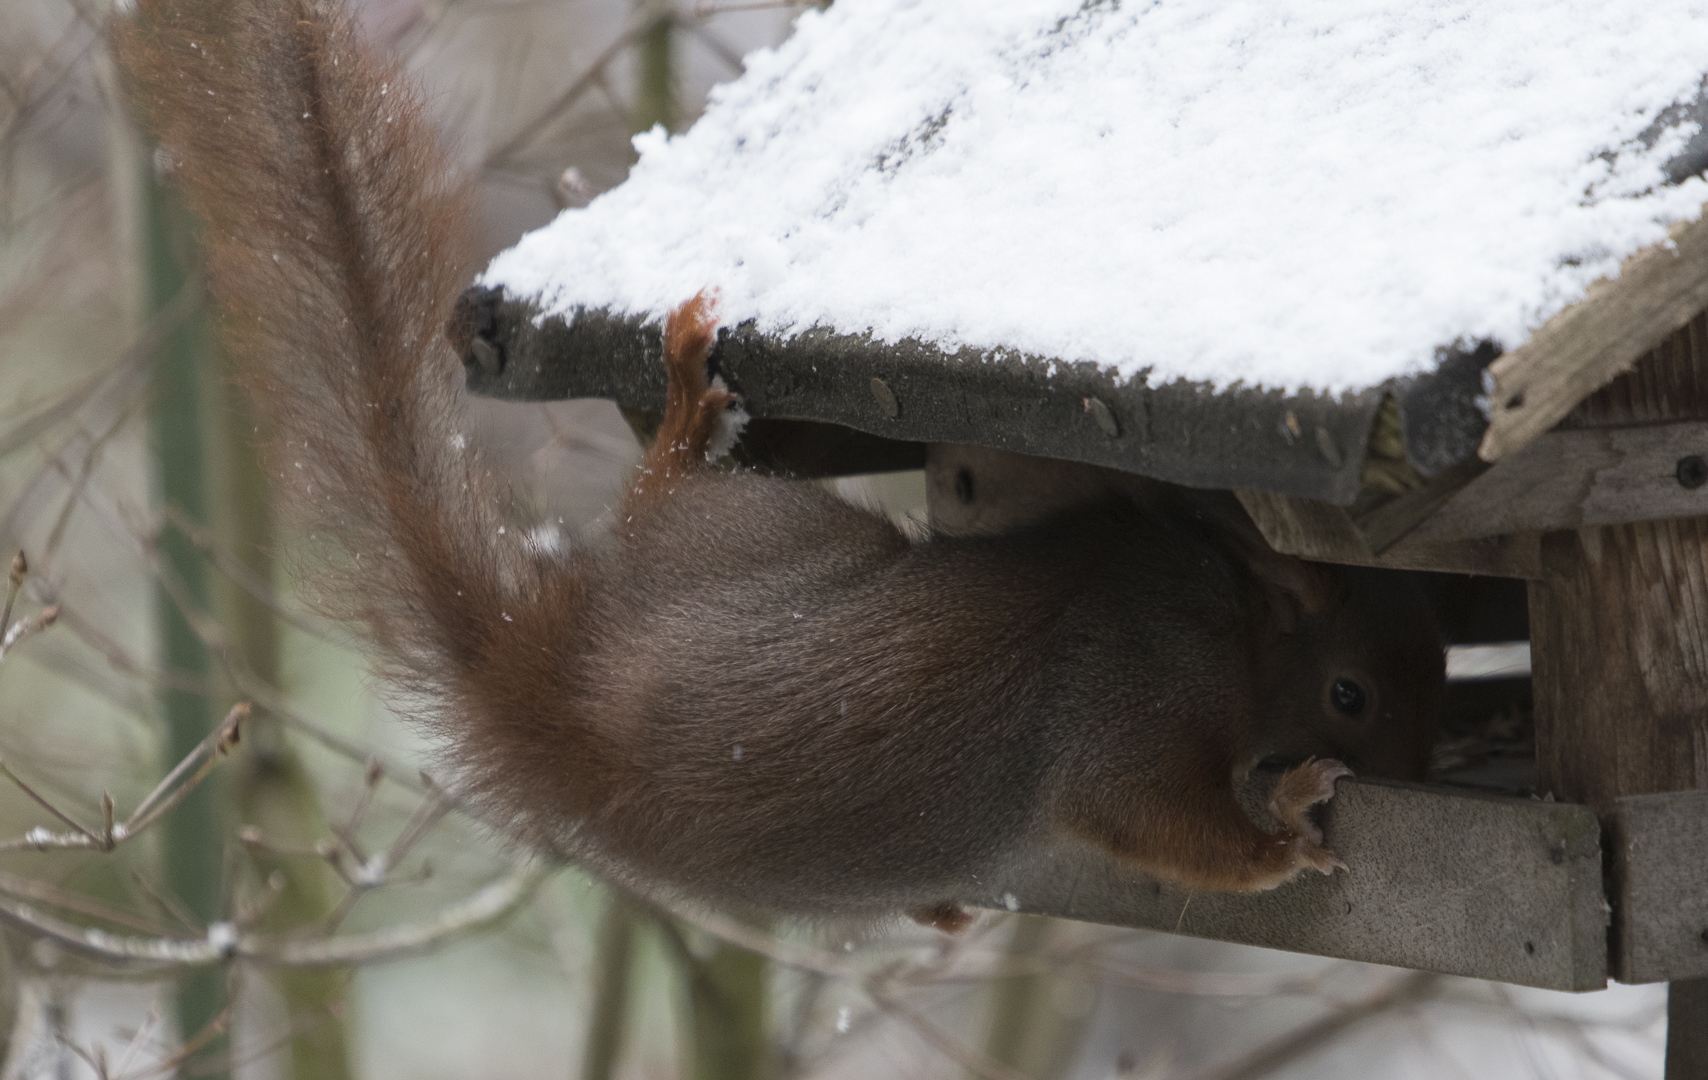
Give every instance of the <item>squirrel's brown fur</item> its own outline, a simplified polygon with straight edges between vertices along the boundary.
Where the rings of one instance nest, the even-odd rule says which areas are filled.
[[[1002,536],[908,539],[883,517],[796,482],[704,468],[708,440],[734,395],[705,381],[713,315],[700,299],[677,311],[666,332],[671,395],[664,426],[604,543],[560,552],[506,525],[504,492],[464,440],[459,361],[439,333],[464,275],[469,196],[450,180],[412,81],[362,46],[346,14],[322,0],[139,0],[136,20],[117,26],[119,58],[183,189],[208,223],[209,274],[251,389],[279,435],[270,457],[280,490],[308,533],[337,543],[313,584],[322,608],[368,626],[382,671],[411,713],[445,736],[466,792],[520,838],[579,856],[639,884],[794,914],[907,912],[950,929],[963,921],[957,906],[1020,843],[1048,830],[1080,835],[1158,875],[1204,889],[1260,889],[1335,864],[1303,812],[1331,794],[1339,762],[1314,760],[1286,775],[1272,804],[1283,828],[1267,834],[1238,808],[1231,780],[1262,756],[1338,755],[1388,774],[1417,774],[1426,757],[1441,685],[1441,656],[1419,601],[1364,572],[1331,570],[1275,556],[1194,500],[1103,499]],[[1339,717],[1324,695],[1337,677],[1358,678],[1371,715]]]

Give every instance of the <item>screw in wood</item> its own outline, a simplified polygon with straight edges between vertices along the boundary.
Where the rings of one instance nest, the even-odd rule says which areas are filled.
[[[1699,455],[1690,455],[1679,459],[1676,466],[1675,476],[1679,484],[1687,489],[1696,489],[1708,482],[1708,461]]]

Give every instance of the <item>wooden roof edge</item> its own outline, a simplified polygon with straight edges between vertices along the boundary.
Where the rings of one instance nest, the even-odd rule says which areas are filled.
[[[751,324],[721,328],[712,363],[742,394],[756,422],[746,437],[760,465],[790,467],[792,450],[825,441],[794,437],[792,424],[836,425],[865,434],[838,454],[796,472],[878,471],[912,459],[897,451],[877,455],[886,464],[859,470],[860,448],[882,449],[886,443],[963,443],[1109,467],[1189,486],[1261,490],[1349,505],[1363,492],[1371,434],[1384,401],[1397,402],[1391,451],[1418,484],[1473,456],[1486,422],[1479,407],[1482,371],[1496,352],[1489,345],[1442,348],[1438,370],[1342,395],[1175,382],[1153,385],[1142,378],[1123,381],[1094,364],[1061,362],[1006,350],[963,350],[951,353],[920,341],[880,342],[867,335],[811,331],[786,339],[761,333]],[[535,304],[492,289],[471,289],[458,305],[470,391],[516,401],[606,396],[631,409],[657,411],[664,397],[658,329],[643,318],[589,308],[564,316],[543,316]]]
[[[1585,298],[1548,319],[1526,342],[1497,358],[1488,366],[1490,418],[1477,453],[1485,462],[1499,462],[1549,431],[1581,401],[1626,370],[1680,326],[1708,306],[1708,218],[1673,226],[1668,240],[1635,253],[1622,263],[1619,276],[1592,284]]]

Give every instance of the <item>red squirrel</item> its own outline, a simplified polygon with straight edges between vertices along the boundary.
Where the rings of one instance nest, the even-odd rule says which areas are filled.
[[[1372,571],[1322,566],[1275,554],[1210,496],[1105,494],[997,536],[906,536],[884,517],[801,481],[708,468],[706,453],[737,397],[706,377],[715,316],[707,298],[688,300],[667,322],[668,401],[662,427],[603,539],[561,549],[532,543],[504,488],[465,440],[460,360],[442,332],[466,270],[469,192],[452,178],[411,78],[364,47],[347,14],[324,0],[144,0],[115,29],[119,60],[183,191],[207,223],[208,276],[248,386],[277,433],[270,460],[285,505],[326,550],[309,577],[320,608],[366,626],[379,669],[407,714],[443,738],[463,792],[514,838],[574,857],[640,888],[799,917],[904,913],[953,930],[981,879],[1021,844],[1046,833],[1077,835],[1145,872],[1200,890],[1260,890],[1338,863],[1307,816],[1348,768],[1417,779],[1427,761],[1443,680],[1442,652],[1419,595]],[[1274,832],[1257,826],[1235,801],[1234,777],[1271,755],[1295,762],[1273,791]]]

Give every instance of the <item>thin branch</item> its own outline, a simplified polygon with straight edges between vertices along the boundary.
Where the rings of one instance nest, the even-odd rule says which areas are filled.
[[[483,168],[503,167],[514,156],[527,146],[565,110],[589,89],[596,85],[604,70],[617,56],[647,30],[650,24],[644,19],[626,29],[608,44],[585,71],[579,76],[555,99],[521,127],[508,139],[486,155]]]
[[[61,609],[57,604],[43,609],[37,616],[31,619],[21,619],[7,627],[3,636],[0,636],[0,661],[20,642],[43,631],[52,626],[59,616]]]
[[[9,626],[16,598],[25,580],[28,570],[28,565],[24,551],[20,550],[15,556],[10,565],[8,579],[8,588],[3,610],[0,614],[0,626]]]
[[[428,952],[500,921],[521,905],[545,877],[548,870],[532,861],[427,920],[344,937],[304,939],[288,935],[255,935],[239,933],[231,923],[215,923],[203,939],[126,936],[76,925],[15,900],[0,896],[0,918],[32,934],[52,940],[75,954],[114,964],[142,964],[154,969],[201,968],[241,959],[272,967],[341,967],[388,962]]]
[[[1396,979],[1379,991],[1351,1005],[1266,1043],[1230,1062],[1197,1073],[1191,1080],[1257,1080],[1333,1041],[1358,1024],[1399,1006],[1426,997],[1440,981],[1440,976],[1427,972],[1414,972]]]
[[[79,838],[83,841],[75,846],[99,846],[100,842],[95,833],[62,811],[11,770],[4,760],[0,758],[0,773],[12,782],[16,787],[53,816],[72,829]],[[31,831],[32,836],[45,831],[39,828]]]
[[[161,1019],[157,1008],[151,1008],[129,1042],[114,1068],[114,1072],[121,1077],[127,1074],[132,1060],[146,1043],[148,1035]]]
[[[147,934],[159,936],[171,936],[171,930],[157,922],[125,912],[82,895],[62,889],[50,883],[0,870],[0,894],[46,903],[54,907],[93,917]]]
[[[724,4],[714,3],[709,0],[698,0],[690,11],[695,19],[708,19],[730,13],[760,10],[816,8],[822,6],[815,0],[755,0]]]
[[[192,791],[239,739],[241,724],[250,717],[251,707],[248,702],[238,702],[232,706],[220,724],[199,742],[137,806],[123,824],[114,828],[112,840],[117,842],[142,832],[168,812]],[[201,767],[187,780],[177,782],[199,762]]]
[[[733,72],[740,73],[744,68],[743,57],[741,53],[729,45],[697,20],[678,16],[674,21],[675,25],[692,35],[711,51]]]
[[[188,541],[193,549],[205,558],[219,572],[287,624],[318,640],[340,646],[349,644],[349,638],[341,638],[324,622],[313,620],[281,603],[269,582],[249,567],[228,553],[214,541],[209,531],[194,521],[177,506],[167,505],[162,509],[165,517]]]
[[[250,714],[247,702],[234,705],[220,725],[199,743],[144,799],[123,824],[113,824],[110,819],[110,797],[103,796],[104,825],[100,833],[88,828],[57,807],[19,777],[0,759],[0,772],[48,812],[72,829],[72,833],[57,833],[42,827],[32,829],[21,837],[0,842],[0,850],[91,849],[109,851],[147,830],[198,785],[237,740],[240,723]],[[187,780],[182,778],[199,763],[200,767]]]
[[[1032,1078],[955,1039],[916,1009],[887,995],[873,993],[872,999],[882,1011],[901,1021],[919,1035],[935,1049],[967,1070],[988,1080],[1032,1080]]]

